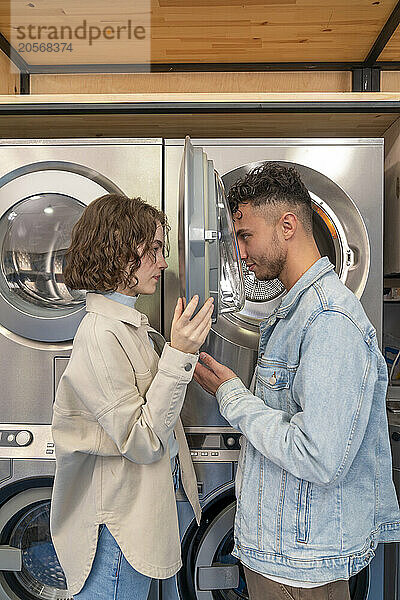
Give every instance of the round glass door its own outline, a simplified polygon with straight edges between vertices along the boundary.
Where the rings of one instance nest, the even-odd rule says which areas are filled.
[[[85,291],[69,290],[64,281],[65,254],[70,243],[72,230],[87,204],[106,193],[122,193],[117,186],[94,170],[77,164],[57,161],[49,161],[40,163],[33,163],[9,173],[0,180],[0,299],[1,325],[14,334],[26,339],[52,343],[71,341],[84,314]]]
[[[244,292],[243,279],[237,243],[232,220],[226,201],[223,184],[211,161],[200,146],[193,146],[187,136],[181,166],[179,190],[179,270],[182,294],[188,302],[195,293],[199,296],[199,308],[211,294],[214,298],[214,307],[213,320],[216,321],[219,314],[233,312],[242,309],[244,304]]]
[[[21,570],[0,571],[0,594],[1,598],[13,600],[61,600],[73,599],[68,591],[64,574],[57,557],[50,535],[50,507],[51,487],[39,487],[29,487],[13,496],[4,503],[0,510],[0,544],[7,548],[19,549],[21,554]],[[34,486],[36,482],[30,482]]]
[[[22,568],[20,572],[14,572],[8,575],[8,582],[21,593],[22,598],[53,600],[64,600],[72,597],[68,593],[65,577],[56,555],[51,539],[49,526],[50,506],[50,500],[30,507],[16,522],[9,539],[9,545],[21,549],[22,555]]]
[[[0,218],[1,266],[0,290],[7,301],[22,311],[36,317],[57,317],[69,314],[81,306],[84,301],[84,292],[70,290],[64,283],[63,272],[65,261],[65,253],[70,243],[72,229],[84,210],[84,205],[75,199],[61,194],[43,193],[29,197],[16,204]]]

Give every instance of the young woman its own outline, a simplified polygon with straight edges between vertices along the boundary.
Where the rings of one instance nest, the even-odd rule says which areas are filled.
[[[182,484],[199,522],[200,512],[195,475],[182,425],[179,418],[187,386],[192,377],[199,349],[211,328],[212,299],[208,300],[195,316],[196,297],[184,308],[182,299],[178,299],[171,329],[171,342],[163,346],[163,338],[149,326],[147,318],[133,307],[138,294],[153,294],[163,270],[167,268],[164,252],[168,226],[164,214],[138,198],[132,199],[116,195],[105,195],[89,205],[74,228],[65,271],[65,282],[70,288],[91,290],[86,299],[86,314],[77,331],[70,360],[57,389],[52,429],[56,452],[56,468],[51,511],[51,531],[55,549],[66,576],[69,592],[78,600],[144,600],[147,596],[152,578],[169,578],[181,567],[180,546],[173,477],[176,485],[177,464],[180,464]]]

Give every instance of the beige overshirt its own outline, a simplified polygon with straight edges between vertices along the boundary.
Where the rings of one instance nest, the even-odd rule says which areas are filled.
[[[149,326],[147,318],[135,309],[94,293],[88,293],[86,305],[87,312],[77,331],[70,360],[58,387],[54,408],[52,430],[56,455],[56,471],[52,499],[50,525],[53,542],[60,562],[66,576],[69,592],[73,595],[80,591],[90,571],[96,550],[99,524],[105,523],[119,545],[125,557],[136,570],[150,577],[167,578],[174,575],[181,567],[180,544],[176,503],[171,473],[168,440],[173,429],[179,445],[179,456],[183,486],[199,523],[201,514],[195,474],[182,424],[179,417],[188,384],[192,377],[198,356],[183,353],[165,344],[160,358],[147,337],[149,332],[156,345],[162,346],[163,338]]]

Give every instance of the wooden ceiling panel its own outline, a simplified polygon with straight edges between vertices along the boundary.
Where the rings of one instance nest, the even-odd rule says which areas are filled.
[[[24,53],[25,60],[31,64],[61,64],[113,63],[126,64],[138,62],[166,63],[215,62],[322,62],[363,61],[396,4],[397,0],[245,0],[141,0],[116,0],[111,3],[107,0],[0,0],[0,30],[16,48],[20,41],[16,27],[34,26],[36,39],[24,40],[31,42],[50,41],[42,29],[41,40],[37,39],[38,26],[78,27],[85,19],[89,25],[103,29],[107,26],[123,27],[130,18],[134,26],[145,26],[146,38],[142,43],[125,39],[97,39],[90,46],[88,40],[72,38],[73,52],[61,53],[43,51]]]

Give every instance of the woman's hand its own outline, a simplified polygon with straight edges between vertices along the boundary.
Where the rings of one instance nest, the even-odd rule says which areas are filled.
[[[213,298],[209,298],[195,316],[191,318],[195,310],[198,303],[199,297],[195,295],[184,309],[183,298],[179,298],[176,305],[171,330],[171,347],[186,353],[190,353],[195,354],[203,344],[209,332],[212,323],[211,318],[213,310]]]

